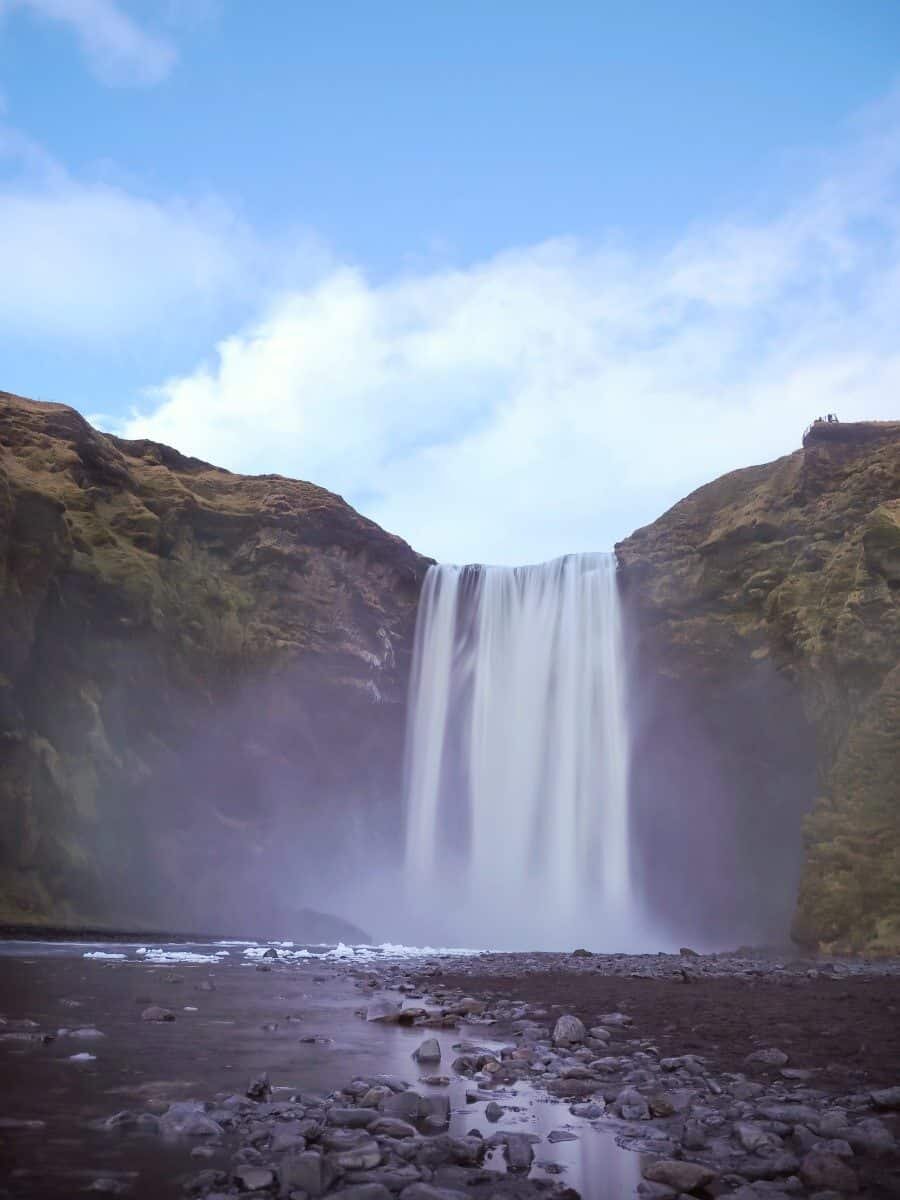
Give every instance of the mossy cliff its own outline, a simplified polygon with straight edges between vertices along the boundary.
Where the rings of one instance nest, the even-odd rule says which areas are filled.
[[[760,872],[789,834],[797,801],[797,762],[811,753],[818,768],[802,806],[808,809],[792,933],[800,943],[876,953],[900,952],[900,422],[813,426],[799,451],[768,465],[736,471],[702,488],[617,546],[627,607],[632,622],[642,689],[662,697],[657,704],[682,728],[701,728],[716,752],[727,742],[718,803],[732,791],[749,841],[758,839]],[[654,719],[649,722],[646,749],[653,756]]]
[[[290,927],[291,914],[314,898],[325,908],[340,879],[326,871],[320,847],[353,837],[353,821],[366,814],[364,838],[393,836],[400,782],[404,701],[417,598],[427,561],[322,488],[276,476],[240,477],[148,441],[130,442],[100,434],[72,409],[0,394],[0,921],[215,928]]]

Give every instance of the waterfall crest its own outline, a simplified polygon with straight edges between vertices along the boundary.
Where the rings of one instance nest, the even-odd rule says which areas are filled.
[[[603,949],[634,948],[636,932],[629,855],[628,792],[629,753],[623,644],[614,557],[606,554],[582,554],[522,568],[434,566],[428,570],[421,597],[412,673],[406,761],[406,870],[411,905],[424,909],[429,928],[458,942],[501,948],[571,946],[580,939]]]

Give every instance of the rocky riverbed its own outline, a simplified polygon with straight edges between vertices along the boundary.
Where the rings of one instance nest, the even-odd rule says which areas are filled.
[[[338,1193],[352,1200],[456,1200],[510,1196],[609,1200],[631,1196],[839,1197],[900,1195],[899,965],[777,960],[769,956],[642,956],[556,955],[398,956],[391,950],[307,951],[275,946],[235,948],[21,947],[0,955],[0,1065],[5,1083],[0,1169],[9,1198],[85,1195],[310,1198]]]

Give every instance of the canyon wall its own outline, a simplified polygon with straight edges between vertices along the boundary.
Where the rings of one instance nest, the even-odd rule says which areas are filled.
[[[656,521],[616,546],[633,645],[636,689],[635,819],[642,825],[647,887],[657,901],[715,935],[754,909],[757,929],[775,936],[791,915],[793,937],[802,944],[874,953],[900,952],[900,423],[814,424],[799,451],[764,466],[735,471],[693,493]],[[681,849],[693,838],[695,870],[666,872],[666,860]]]
[[[322,488],[276,476],[234,475],[149,441],[129,442],[99,433],[70,408],[0,395],[0,922],[279,933],[287,937],[332,937],[342,929],[307,912],[351,891],[355,849],[367,854],[398,840],[404,712],[417,598],[427,561]]]

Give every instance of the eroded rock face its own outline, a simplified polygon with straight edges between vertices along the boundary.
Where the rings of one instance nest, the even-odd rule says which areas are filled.
[[[0,393],[0,920],[259,931],[282,928],[285,936],[334,937],[333,929],[298,930],[291,905],[328,908],[336,855],[361,817],[368,854],[396,840],[405,694],[417,598],[427,561],[323,488],[277,476],[237,476],[153,443],[124,441],[95,431],[73,410]]]
[[[874,952],[900,951],[900,433],[900,422],[855,425],[814,426],[800,451],[763,466],[736,471],[700,489],[617,546],[640,686],[635,793],[649,851],[643,866],[650,891],[656,873],[667,887],[665,855],[676,855],[679,822],[694,829],[696,861],[706,856],[701,902],[717,901],[724,925],[759,904],[757,933],[776,937],[800,886],[793,922],[794,936],[803,943]],[[729,876],[746,880],[746,893],[726,882]],[[806,810],[803,854],[798,833]]]

